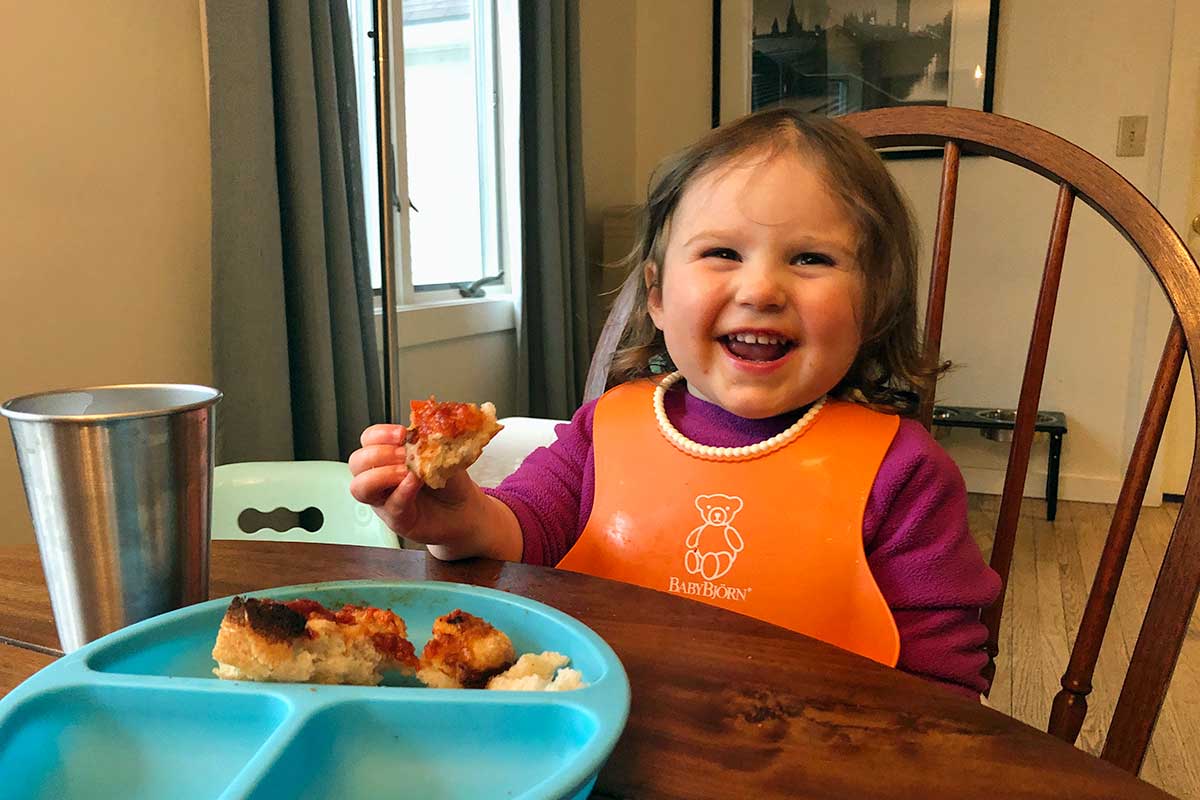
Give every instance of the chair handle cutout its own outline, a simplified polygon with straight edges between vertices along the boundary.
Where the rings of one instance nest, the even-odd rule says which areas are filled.
[[[238,516],[238,526],[243,533],[254,534],[265,529],[283,532],[296,528],[300,528],[310,533],[315,533],[321,529],[324,523],[324,516],[320,509],[310,506],[301,511],[296,511],[283,507],[278,507],[269,513],[252,508],[244,509]]]

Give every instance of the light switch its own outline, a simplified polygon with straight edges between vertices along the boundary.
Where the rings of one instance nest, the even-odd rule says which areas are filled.
[[[1123,116],[1119,118],[1118,135],[1116,150],[1116,156],[1145,156],[1148,121],[1148,116]]]

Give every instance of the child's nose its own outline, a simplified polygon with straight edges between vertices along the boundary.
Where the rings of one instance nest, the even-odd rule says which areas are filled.
[[[744,264],[738,273],[739,283],[736,299],[739,304],[758,309],[771,310],[781,308],[786,302],[786,295],[778,272],[772,265],[759,263]]]

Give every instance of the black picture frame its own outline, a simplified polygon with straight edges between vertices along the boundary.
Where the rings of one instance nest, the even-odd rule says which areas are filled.
[[[858,0],[823,0],[822,5],[830,10],[826,22],[841,16],[842,22],[825,26],[798,17],[795,0],[712,0],[712,93],[711,120],[714,127],[744,113],[775,104],[785,98],[831,116],[872,108],[902,105],[960,105],[992,112],[995,83],[997,32],[1000,0],[940,0],[948,11],[940,23],[927,23],[915,32],[909,29],[912,0],[899,0],[890,18],[872,10],[889,6],[889,0],[863,4]],[[979,83],[978,70],[983,69],[981,92],[977,84],[962,103],[950,95],[950,48],[956,22],[948,10],[965,4],[975,15],[959,12],[973,28],[958,40],[974,41],[974,49],[958,54],[961,63],[976,62],[975,83]],[[723,60],[749,49],[749,63],[740,65],[746,81],[736,105],[722,102]],[[874,73],[828,72],[829,43],[836,42],[839,55],[857,54],[862,65],[869,64]],[[753,23],[762,6],[790,9],[781,24],[777,14],[769,31],[758,33]],[[883,151],[887,158],[940,157],[941,148],[905,148]],[[737,4],[743,26],[732,29],[725,23],[724,4]],[[935,95],[934,99],[902,100],[887,90],[914,92],[915,87]],[[919,0],[925,20],[940,12],[939,0]],[[888,65],[911,65],[906,72],[887,72]],[[935,92],[943,85],[945,98],[939,102]],[[986,33],[976,29],[986,17]],[[861,15],[851,9],[872,8]],[[813,5],[800,0],[802,9]]]

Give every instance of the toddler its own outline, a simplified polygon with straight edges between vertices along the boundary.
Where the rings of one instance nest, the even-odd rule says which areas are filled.
[[[999,580],[968,533],[965,487],[957,467],[917,421],[905,417],[938,368],[923,357],[917,328],[916,246],[910,213],[880,158],[860,137],[834,120],[775,107],[716,129],[659,169],[644,207],[643,238],[630,261],[641,278],[636,303],[612,366],[608,393],[578,410],[550,447],[537,450],[495,490],[483,490],[461,471],[441,491],[430,490],[404,468],[404,426],[373,425],[350,460],[353,496],[371,506],[396,533],[423,543],[442,560],[481,556],[565,568],[687,596],[790,628],[976,696],[985,691],[982,610],[999,596]]]

